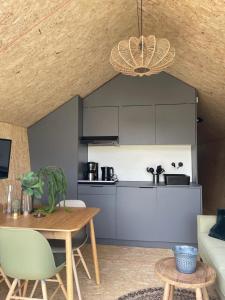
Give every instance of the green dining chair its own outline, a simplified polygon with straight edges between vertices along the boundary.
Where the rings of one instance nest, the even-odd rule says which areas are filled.
[[[53,295],[60,287],[66,299],[67,298],[66,291],[60,276],[59,273],[65,266],[65,255],[53,255],[50,245],[43,235],[36,231],[28,229],[23,229],[1,228],[0,231],[0,256],[1,266],[5,275],[14,279],[10,288],[6,300],[17,299],[32,299],[38,283],[40,280],[42,289],[43,300],[48,300],[46,285],[46,281],[49,279],[53,280],[58,282],[58,286]],[[26,297],[20,293],[22,288],[20,284],[23,279],[26,284],[29,281],[35,281],[35,285],[31,293],[30,297]],[[56,277],[56,280],[50,279]],[[19,296],[17,296],[18,290],[19,292]]]
[[[78,277],[77,273],[77,269],[76,269],[80,262],[81,262],[84,269],[86,273],[88,278],[91,279],[91,277],[86,263],[82,253],[81,248],[87,243],[88,239],[87,229],[86,226],[85,227],[80,230],[81,231],[76,232],[76,234],[72,239],[72,247],[73,257],[72,255],[73,270],[76,287],[79,300],[82,300]],[[62,240],[49,240],[49,243],[52,249],[53,253],[65,253],[65,242]],[[86,208],[86,205],[84,201],[80,200],[65,200],[65,205],[66,207],[73,208]],[[58,206],[63,207],[64,203],[64,201],[61,201]],[[77,258],[75,262],[75,257],[79,258],[78,259]]]
[[[3,271],[0,265],[0,283],[5,282],[5,283],[9,289],[11,286],[11,284],[9,280]]]

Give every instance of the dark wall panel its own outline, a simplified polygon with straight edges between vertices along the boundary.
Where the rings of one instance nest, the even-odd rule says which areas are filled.
[[[219,208],[225,208],[225,140],[216,140],[213,142],[199,145],[198,148],[199,173],[199,182],[203,187],[203,206],[205,214],[215,214],[218,207]]]
[[[84,104],[88,106],[101,106],[134,105],[166,104],[189,103],[195,103],[196,99],[196,90],[192,87],[172,76],[163,72],[162,73],[142,78],[120,75],[111,80],[88,96],[84,99]]]
[[[63,168],[68,182],[68,193],[67,198],[76,199],[77,197],[77,188],[76,183],[78,176],[79,156],[83,156],[84,161],[87,157],[87,152],[86,147],[79,149],[79,120],[78,116],[80,109],[80,101],[77,96],[74,98],[30,127],[29,126],[28,133],[29,144],[31,163],[31,167],[34,171],[43,166],[54,165]]]

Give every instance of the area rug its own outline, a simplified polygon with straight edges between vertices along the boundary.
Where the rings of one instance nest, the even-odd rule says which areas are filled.
[[[162,288],[148,288],[150,289],[145,289],[134,292],[128,294],[118,298],[118,300],[159,300],[163,299],[163,295],[164,289]],[[190,290],[182,289],[176,289],[174,292],[174,300],[196,300],[196,297],[194,292]],[[210,297],[210,300],[219,300],[214,297]]]

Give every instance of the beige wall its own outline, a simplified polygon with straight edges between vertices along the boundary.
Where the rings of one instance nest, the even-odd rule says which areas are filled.
[[[203,185],[203,206],[205,214],[210,214],[215,213],[217,208],[225,208],[225,140],[218,140],[205,144],[199,145],[198,149],[199,169],[199,183]]]
[[[20,197],[20,187],[19,182],[15,179],[21,174],[29,170],[30,170],[30,164],[29,151],[28,144],[27,129],[9,124],[0,122],[0,138],[5,138],[12,139],[12,149],[11,154],[9,174],[9,178],[5,180],[0,180],[0,192],[1,198],[4,193],[6,189],[6,186],[10,183],[14,184],[15,188],[17,192],[17,196]]]

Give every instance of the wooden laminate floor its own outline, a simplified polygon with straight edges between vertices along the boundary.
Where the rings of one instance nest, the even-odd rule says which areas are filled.
[[[89,280],[84,272],[82,265],[79,265],[78,270],[82,295],[84,300],[116,300],[118,297],[131,291],[151,287],[162,286],[162,282],[154,275],[154,264],[160,259],[164,257],[171,256],[172,254],[171,250],[166,249],[144,248],[128,247],[114,246],[98,245],[98,252],[101,274],[101,286],[96,286],[94,278],[94,273],[90,248],[88,245],[83,251],[83,253],[92,276],[92,280]],[[0,299],[4,300],[7,290],[4,284],[0,284]],[[48,283],[48,294],[51,295],[52,288],[54,287],[54,283]],[[64,299],[63,293],[59,292],[54,299],[59,300]],[[65,272],[62,272],[62,276],[65,283]],[[40,288],[37,292],[36,296],[40,296]],[[214,289],[211,289],[210,293],[214,293]],[[77,295],[75,294],[75,300],[77,299]]]

